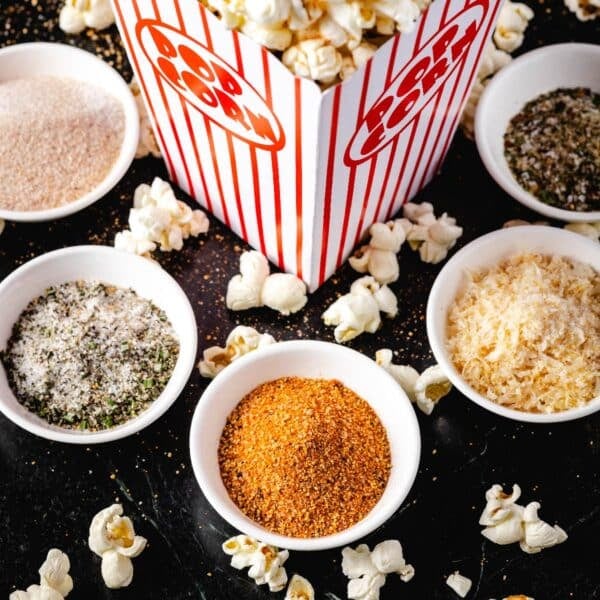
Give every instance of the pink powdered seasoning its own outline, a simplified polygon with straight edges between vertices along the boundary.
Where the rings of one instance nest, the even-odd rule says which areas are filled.
[[[125,117],[121,102],[98,86],[70,78],[46,76],[0,81],[0,187],[0,208],[18,211],[31,211],[55,208],[77,200],[97,187],[104,179],[119,156],[125,129]]]

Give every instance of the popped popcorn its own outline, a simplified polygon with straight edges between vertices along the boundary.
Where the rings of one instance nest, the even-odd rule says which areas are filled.
[[[375,357],[376,363],[389,373],[399,384],[413,403],[416,402],[415,385],[419,377],[418,371],[412,367],[407,365],[398,365],[392,364],[393,353],[391,349],[381,349],[376,352]]]
[[[437,220],[434,214],[432,205],[428,203],[416,204],[408,203],[403,206],[403,213],[406,219],[412,223],[406,235],[406,239],[413,250],[418,250],[422,261],[431,264],[437,264],[446,258],[450,249],[455,245],[458,238],[462,236],[463,229],[456,225],[456,220],[444,213]]]
[[[599,222],[593,223],[577,222],[579,223],[569,223],[564,226],[564,229],[584,236],[597,242],[600,242],[600,220]]]
[[[134,97],[139,115],[139,136],[138,145],[135,156],[137,158],[141,158],[150,154],[155,157],[160,157],[161,153],[156,141],[149,117],[145,107],[138,82],[134,76],[130,82],[129,87]]]
[[[397,280],[399,276],[399,265],[397,255],[406,238],[406,232],[401,222],[398,220],[385,223],[374,223],[369,230],[371,238],[368,244],[361,247],[348,259],[352,268],[360,273],[370,273],[379,283],[386,284]]]
[[[378,600],[380,588],[385,584],[386,576],[391,573],[397,573],[402,581],[407,582],[414,576],[414,569],[411,565],[406,563],[400,542],[396,540],[387,540],[375,546],[371,553],[367,544],[361,544],[355,549],[347,547],[342,550],[342,571],[349,579],[347,591],[347,595],[350,600]]]
[[[511,62],[512,58],[511,53],[522,45],[525,32],[531,20],[534,16],[534,12],[525,4],[505,0],[500,12],[495,30],[491,41],[486,44],[476,78],[461,117],[461,128],[468,139],[474,139],[474,118],[479,99],[491,77],[497,72]]]
[[[283,315],[288,315],[297,312],[303,308],[307,302],[306,287],[304,283],[299,278],[294,275],[286,273],[275,273],[268,276],[264,282],[261,291],[261,304],[279,312]]]
[[[347,78],[370,59],[380,45],[397,32],[411,32],[421,14],[429,5],[432,0],[319,0],[258,0],[251,2],[240,0],[202,0],[203,4],[219,16],[227,27],[238,29],[258,43],[273,51],[282,52],[282,62],[296,75],[320,82],[324,87]]]
[[[486,493],[486,505],[478,522],[485,527],[481,534],[492,542],[502,545],[519,542],[521,549],[527,553],[537,553],[544,549],[564,542],[568,537],[565,531],[557,525],[552,526],[540,519],[538,513],[540,506],[539,502],[532,502],[525,507],[515,504],[521,493],[520,487],[515,483],[511,495],[505,494],[500,485],[495,484]]]
[[[226,340],[225,347],[213,346],[204,350],[203,354],[203,358],[198,365],[201,376],[209,378],[213,378],[232,362],[238,358],[254,350],[276,343],[275,339],[270,335],[265,333],[261,334],[252,327],[242,326],[237,326],[231,331]]]
[[[351,340],[364,332],[375,333],[381,324],[379,308],[375,299],[371,296],[348,293],[338,298],[321,316],[326,326],[336,325],[334,332],[335,340],[340,344]]]
[[[596,18],[600,15],[600,0],[564,0],[565,5],[570,11],[574,13],[579,20],[584,21],[592,20]]]
[[[68,34],[76,34],[80,33],[87,27],[101,30],[107,28],[113,24],[115,20],[109,0],[67,0],[65,4],[62,8],[59,15],[59,27]]]
[[[232,556],[230,565],[239,570],[249,567],[248,576],[253,579],[257,585],[268,584],[270,592],[277,592],[282,590],[288,582],[287,574],[283,565],[290,555],[286,549],[280,551],[275,547],[263,543],[244,535],[238,535],[223,543],[222,548],[225,554]]]
[[[4,220],[0,218],[0,234],[2,234],[5,228],[5,222]]]
[[[295,275],[284,273],[270,274],[267,258],[257,251],[242,252],[240,259],[240,274],[236,275],[229,281],[226,296],[226,306],[231,310],[238,311],[257,307],[266,306],[285,315],[297,312],[304,307],[308,299],[306,293],[306,285]]]
[[[101,571],[105,584],[108,588],[116,589],[128,586],[131,582],[133,577],[133,565],[131,559],[140,555],[146,545],[147,541],[144,537],[136,535],[131,520],[127,517],[122,517],[123,509],[121,504],[114,504],[97,513],[90,524],[88,543],[90,550],[102,558]]]
[[[494,43],[498,49],[511,53],[522,45],[524,38],[524,33],[527,28],[529,22],[534,16],[533,10],[523,3],[506,0],[500,10],[493,37]]]
[[[376,363],[389,373],[398,383],[406,393],[411,402],[416,403],[419,409],[429,416],[440,399],[449,393],[452,387],[451,383],[443,373],[438,364],[425,369],[421,375],[413,367],[406,365],[396,365],[392,363],[393,353],[389,348],[376,351],[375,358]]]
[[[502,226],[502,228],[509,228],[518,226],[535,225],[540,225],[547,226],[550,224],[546,221],[540,221],[530,222],[525,220],[519,219],[513,219],[505,222]]]
[[[524,532],[524,539],[520,541],[520,546],[523,551],[530,554],[537,553],[544,549],[564,542],[568,537],[565,531],[557,525],[552,526],[540,519],[538,513],[540,506],[540,502],[531,502],[525,508],[523,512]]]
[[[209,223],[207,216],[200,210],[193,210],[184,202],[177,200],[170,184],[157,177],[153,180],[152,185],[142,184],[137,187],[134,193],[133,207],[130,211],[128,221],[130,229],[116,234],[115,239],[115,248],[134,253],[147,257],[158,247],[164,252],[181,249],[186,238],[197,236],[208,231]]]
[[[381,285],[372,276],[365,276],[352,283],[349,293],[340,297],[330,305],[321,317],[326,325],[335,325],[334,337],[339,344],[349,341],[364,332],[374,333],[379,327],[381,323],[380,311],[390,318],[395,317],[398,309],[396,296],[385,284]]]
[[[40,585],[30,585],[26,591],[18,590],[9,595],[9,600],[62,600],[73,590],[73,582],[71,576],[69,575],[70,563],[68,556],[60,550],[54,548],[49,550],[46,559],[39,569],[40,579]]]
[[[282,62],[286,66],[297,76],[309,78],[320,81],[325,84],[333,82],[340,73],[342,66],[342,56],[334,46],[327,43],[325,39],[319,38],[300,41],[294,45],[288,47],[282,55]]]
[[[439,365],[434,365],[423,371],[415,383],[414,392],[417,406],[426,414],[429,415],[439,400],[450,392],[452,386]]]
[[[466,597],[472,586],[472,581],[468,578],[462,575],[457,571],[456,571],[446,579],[446,584],[462,598]]]
[[[284,600],[314,600],[315,596],[314,589],[310,582],[305,578],[295,574],[290,581],[286,593]]]

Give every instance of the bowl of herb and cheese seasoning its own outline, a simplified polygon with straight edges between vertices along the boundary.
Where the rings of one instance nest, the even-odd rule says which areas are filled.
[[[545,216],[565,221],[600,222],[600,45],[569,43],[542,47],[522,55],[499,72],[490,82],[481,97],[475,117],[475,135],[478,151],[489,173],[504,190],[522,204]]]
[[[197,404],[190,431],[190,454],[195,476],[204,494],[215,510],[237,530],[273,545],[294,550],[322,550],[346,545],[370,533],[393,515],[409,493],[418,469],[421,443],[418,423],[410,401],[394,379],[371,359],[351,349],[327,342],[301,340],[278,343],[236,360],[213,380]]]
[[[19,426],[41,437],[62,442],[91,444],[119,439],[141,430],[162,415],[176,399],[188,380],[196,358],[197,336],[195,318],[188,299],[176,281],[156,264],[146,259],[103,246],[77,246],[47,253],[21,266],[0,283],[0,303],[3,315],[0,325],[0,411]]]

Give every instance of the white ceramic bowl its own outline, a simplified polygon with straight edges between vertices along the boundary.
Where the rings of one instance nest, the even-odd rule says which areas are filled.
[[[193,469],[203,493],[215,510],[236,529],[246,534],[278,547],[296,550],[320,550],[346,545],[366,535],[381,525],[394,514],[408,494],[416,476],[420,454],[420,433],[414,410],[406,395],[391,376],[369,358],[353,350],[332,343],[316,341],[291,341],[279,343],[249,354],[235,361],[214,379],[203,394],[194,413],[190,435],[190,450]],[[391,448],[392,468],[387,486],[380,500],[366,517],[351,527],[336,534],[315,538],[302,538],[288,537],[271,532],[246,516],[231,500],[221,479],[218,461],[218,445],[227,417],[244,396],[260,384],[284,376],[336,379],[354,391],[369,403],[386,429]]]
[[[522,188],[513,176],[504,155],[503,135],[511,118],[517,114],[527,102],[544,93],[560,88],[587,87],[600,94],[600,45],[572,43],[566,43],[542,47],[522,55],[505,67],[493,77],[481,96],[475,115],[475,135],[478,151],[489,173],[504,190],[522,204],[543,215],[565,221],[600,221],[600,211],[578,212],[557,208],[544,203]]]
[[[123,424],[110,429],[97,432],[89,432],[70,430],[53,425],[29,411],[18,402],[8,384],[5,370],[0,362],[0,411],[17,425],[38,436],[57,441],[70,443],[89,444],[112,441],[126,437],[146,427],[162,415],[177,398],[184,387],[194,366],[197,346],[197,329],[193,311],[187,297],[177,282],[164,270],[147,259],[103,246],[77,246],[46,253],[21,266],[0,283],[0,305],[2,309],[2,318],[0,322],[0,348],[5,349],[14,324],[29,302],[42,294],[48,287],[75,280],[94,280],[132,289],[165,311],[175,331],[180,343],[179,355],[169,382],[158,398],[142,413]]]
[[[45,221],[67,216],[85,208],[105,195],[120,181],[134,159],[139,139],[139,116],[135,101],[126,82],[111,66],[90,52],[64,44],[40,42],[34,42],[10,46],[0,49],[0,82],[15,79],[42,75],[68,77],[99,86],[119,100],[123,108],[125,117],[125,127],[123,140],[118,158],[103,181],[94,189],[77,199],[64,205],[51,209],[28,211],[16,211],[0,208],[0,218],[12,221]]]
[[[492,412],[515,420],[539,423],[552,423],[576,419],[592,413],[600,409],[600,397],[595,398],[582,407],[560,412],[545,414],[531,413],[508,408],[486,398],[471,387],[458,372],[449,357],[446,346],[446,324],[448,311],[465,282],[465,271],[492,267],[508,257],[521,252],[534,252],[569,257],[591,265],[600,272],[600,245],[584,236],[550,226],[520,226],[492,232],[474,240],[459,251],[447,262],[438,275],[432,287],[428,300],[426,318],[428,337],[434,356],[454,386],[475,403]]]

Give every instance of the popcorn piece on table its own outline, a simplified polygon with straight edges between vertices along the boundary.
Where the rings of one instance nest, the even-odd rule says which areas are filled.
[[[418,371],[412,367],[407,365],[398,365],[392,364],[393,354],[392,349],[381,349],[376,352],[375,357],[376,363],[389,373],[399,384],[413,403],[416,402],[415,385],[419,377]]]
[[[129,87],[134,97],[139,115],[139,139],[135,157],[140,158],[144,157],[150,154],[155,157],[160,157],[161,153],[156,140],[149,117],[144,104],[138,82],[134,76],[130,82]]]
[[[518,542],[523,551],[529,553],[536,553],[544,549],[564,542],[568,537],[565,531],[557,525],[551,526],[539,518],[538,513],[540,506],[539,502],[533,502],[524,507],[515,503],[521,495],[520,487],[515,484],[510,495],[504,493],[501,485],[495,484],[486,493],[486,499],[487,503],[478,523],[485,526],[482,535],[494,543],[503,545]]]
[[[261,292],[264,282],[269,275],[270,270],[267,259],[259,252],[255,251],[248,251],[241,254],[240,259],[240,273],[232,278],[228,284],[226,296],[226,302],[227,308],[235,311],[244,310],[261,306]]]
[[[462,598],[465,598],[470,590],[472,585],[472,581],[468,578],[462,575],[457,571],[456,571],[447,578],[446,583],[454,592]]]
[[[403,206],[403,214],[412,224],[406,235],[406,239],[413,250],[418,249],[422,262],[437,264],[446,258],[450,249],[455,245],[458,238],[462,236],[463,229],[456,225],[456,220],[445,213],[440,217],[436,219],[434,214],[432,205],[428,203],[416,204],[408,203]]]
[[[276,592],[281,591],[287,583],[287,574],[283,565],[289,556],[289,552],[285,550],[280,551],[275,547],[263,543],[244,535],[238,535],[226,541],[222,546],[223,551],[231,557],[231,566],[239,570],[249,567],[248,576],[255,580],[256,585],[268,584],[270,592]]]
[[[540,519],[538,513],[540,506],[540,502],[531,502],[525,508],[523,512],[524,530],[524,539],[521,540],[520,546],[523,551],[530,554],[537,553],[544,549],[564,542],[568,537],[565,531],[557,525],[552,526]]]
[[[191,236],[195,237],[208,231],[209,223],[207,216],[200,210],[193,210],[184,202],[177,200],[170,184],[156,177],[151,186],[143,183],[137,187],[134,193],[133,207],[130,211],[128,220],[130,229],[118,233],[115,237],[115,247],[147,257],[158,245],[162,251],[180,250],[183,245],[183,241]]]
[[[376,352],[375,359],[378,365],[385,369],[399,384],[412,402],[417,404],[421,411],[428,415],[432,413],[433,409],[440,399],[449,393],[453,387],[438,365],[427,368],[421,375],[413,367],[406,365],[392,365],[393,354],[390,349],[382,349]]]
[[[592,20],[600,16],[600,0],[564,0],[566,7],[577,16],[578,20],[585,21]]]
[[[347,595],[350,600],[377,600],[379,596],[379,590],[385,584],[386,576],[391,573],[397,573],[403,582],[408,582],[414,575],[414,568],[405,561],[400,543],[396,540],[387,540],[375,546],[371,553],[367,545],[361,544],[355,549],[347,547],[342,550],[342,571],[349,579]]]
[[[397,313],[397,299],[392,291],[385,285],[380,284],[372,277],[366,276],[357,280],[351,285],[350,292],[338,298],[322,315],[325,325],[332,325],[336,326],[334,333],[337,343],[343,343],[349,341],[364,332],[374,333],[379,327],[381,323],[380,311],[392,319]]]
[[[143,537],[136,535],[131,520],[127,517],[123,517],[123,507],[119,504],[113,504],[95,515],[90,525],[88,543],[90,549],[96,554],[102,558],[101,570],[102,576],[107,587],[114,589],[125,587],[131,583],[133,576],[133,565],[131,559],[140,555],[146,546],[147,540]]]
[[[439,365],[434,365],[426,369],[421,374],[415,383],[414,390],[415,400],[418,407],[427,415],[431,414],[435,406],[441,398],[447,395],[453,387]]]
[[[505,222],[502,226],[502,228],[508,228],[520,226],[532,225],[549,226],[550,224],[546,221],[538,221],[530,222],[525,220],[519,219],[513,219]]]
[[[286,593],[284,600],[314,600],[315,596],[314,589],[311,583],[305,578],[295,574],[290,581]]]
[[[68,556],[60,550],[53,548],[48,552],[47,557],[39,570],[40,578],[40,585],[32,585],[28,587],[26,591],[18,590],[10,594],[9,600],[62,600],[73,590],[73,582],[71,576],[69,575],[70,563]]]
[[[399,220],[386,223],[374,223],[369,230],[371,237],[369,243],[360,247],[349,259],[350,266],[359,273],[370,273],[379,283],[386,284],[397,280],[399,276],[399,265],[397,255],[406,238],[406,232]]]
[[[493,36],[493,41],[488,42],[484,49],[482,60],[472,89],[461,118],[461,126],[467,138],[474,139],[474,116],[479,99],[491,77],[498,71],[508,64],[512,59],[510,53],[522,45],[525,31],[528,26],[530,20],[534,17],[534,13],[526,4],[505,0],[500,12]]]
[[[2,234],[5,228],[5,221],[2,219],[0,219],[0,234]]]
[[[498,71],[512,61],[511,55],[503,50],[498,49],[490,40],[485,46],[477,75],[461,118],[461,126],[466,136],[472,140],[474,137],[474,119],[476,110],[480,97],[491,77]]]
[[[524,38],[524,33],[528,26],[529,22],[534,16],[534,12],[530,7],[523,3],[506,0],[500,10],[493,37],[494,42],[498,49],[511,53],[522,45]]]
[[[569,223],[563,227],[569,231],[583,235],[595,241],[600,241],[600,220],[599,222],[593,223],[577,222],[579,223]]]
[[[234,360],[247,353],[265,346],[275,343],[275,339],[270,334],[261,334],[252,327],[242,326],[237,326],[229,334],[224,348],[217,346],[212,346],[203,351],[203,358],[199,365],[200,374],[204,377],[213,378]]]
[[[270,270],[267,259],[260,253],[256,251],[242,252],[240,259],[240,274],[236,275],[229,281],[226,296],[226,306],[231,310],[238,311],[257,307],[266,306],[285,315],[297,312],[304,307],[308,299],[306,293],[306,285],[299,278],[292,274],[284,273],[269,274]]]
[[[67,0],[61,10],[59,16],[59,27],[68,34],[78,34],[88,27],[100,30],[104,29],[112,25],[115,21],[109,0]]]

